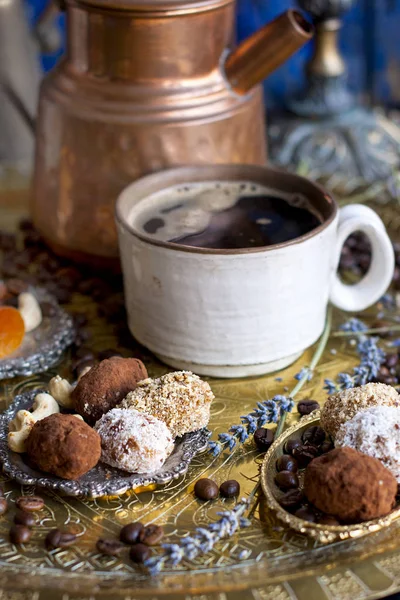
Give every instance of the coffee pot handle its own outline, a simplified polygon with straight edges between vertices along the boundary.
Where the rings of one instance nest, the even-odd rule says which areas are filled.
[[[391,282],[393,276],[395,263],[393,247],[382,221],[378,215],[370,208],[359,204],[353,204],[340,209],[337,236],[335,260],[335,271],[332,284],[330,298],[333,305],[345,311],[361,311],[372,305],[385,293]],[[340,278],[337,272],[341,251],[346,240],[354,232],[363,232],[369,239],[372,249],[371,263],[368,271],[360,281],[353,285],[346,285]]]

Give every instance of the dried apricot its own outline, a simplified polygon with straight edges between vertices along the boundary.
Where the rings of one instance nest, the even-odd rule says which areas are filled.
[[[25,332],[25,328],[23,319],[20,313],[16,308],[8,306],[0,306],[0,359],[12,354],[21,344],[23,340]]]

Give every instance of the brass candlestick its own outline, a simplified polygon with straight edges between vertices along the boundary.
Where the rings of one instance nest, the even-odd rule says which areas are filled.
[[[337,174],[347,177],[360,177],[368,181],[387,178],[399,167],[400,127],[386,117],[384,113],[359,106],[347,86],[347,68],[338,46],[338,34],[342,25],[341,16],[355,4],[355,0],[298,0],[298,4],[311,15],[316,32],[314,50],[306,68],[306,87],[298,94],[286,101],[287,110],[269,114],[269,135],[270,155],[274,163],[296,171],[301,163],[310,177]]]

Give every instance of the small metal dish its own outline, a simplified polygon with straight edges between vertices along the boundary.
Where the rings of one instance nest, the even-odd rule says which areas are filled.
[[[342,540],[359,538],[387,527],[400,517],[400,507],[398,506],[389,514],[381,518],[356,524],[339,526],[330,526],[308,522],[293,515],[279,505],[279,497],[283,494],[276,485],[274,480],[276,473],[276,461],[283,453],[283,446],[289,438],[300,439],[305,429],[312,425],[319,425],[320,419],[320,412],[316,411],[289,428],[274,442],[266,454],[261,467],[261,484],[268,508],[274,513],[279,520],[294,530],[317,540],[322,544],[326,544]],[[302,487],[302,480],[300,476],[300,490]]]
[[[72,344],[75,335],[75,331],[72,318],[60,307],[56,299],[44,289],[37,287],[33,291],[40,305],[46,304],[50,312],[49,316],[44,315],[42,322],[34,331],[25,334],[23,342],[16,352],[6,358],[0,360],[0,380],[21,376],[28,376],[46,371],[57,363],[68,346]]]
[[[100,462],[92,469],[78,480],[72,481],[59,478],[36,470],[28,463],[26,455],[15,453],[9,449],[7,441],[9,422],[20,409],[30,410],[37,393],[45,390],[34,390],[22,394],[16,397],[10,406],[0,417],[0,462],[3,466],[4,473],[11,479],[23,485],[33,485],[58,492],[68,496],[76,496],[90,498],[121,495],[129,490],[154,484],[165,484],[182,475],[186,472],[194,456],[206,448],[210,432],[206,428],[187,434],[176,440],[174,449],[160,470],[155,473],[147,474],[136,474],[128,473],[106,465]]]

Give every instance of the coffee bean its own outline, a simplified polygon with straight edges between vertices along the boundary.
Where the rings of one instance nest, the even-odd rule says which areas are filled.
[[[306,429],[303,433],[302,438],[303,443],[308,445],[317,446],[321,445],[325,438],[325,431],[321,427],[317,426],[311,426]]]
[[[14,519],[14,523],[16,524],[23,525],[27,527],[31,527],[35,525],[36,523],[36,519],[32,513],[27,512],[19,510],[15,513]]]
[[[291,511],[297,509],[301,505],[304,500],[304,495],[302,491],[297,489],[292,489],[285,493],[279,500],[280,505],[286,510]]]
[[[2,515],[6,512],[8,508],[8,504],[6,499],[4,497],[0,497],[0,515]]]
[[[220,486],[219,490],[221,495],[222,496],[226,498],[231,498],[236,497],[239,495],[240,491],[240,484],[235,480],[228,480],[224,482]]]
[[[110,539],[99,539],[96,544],[97,551],[103,554],[109,556],[119,556],[125,547],[118,540]]]
[[[69,546],[73,544],[76,540],[76,535],[72,533],[67,532],[63,532],[58,529],[52,529],[47,535],[45,539],[45,544],[47,549],[50,550],[58,548],[64,548]]]
[[[264,452],[268,450],[272,444],[274,440],[274,433],[272,430],[264,428],[258,428],[254,433],[253,438],[256,446],[260,450]]]
[[[150,548],[144,544],[139,543],[131,547],[130,552],[130,559],[134,562],[138,564],[142,564],[150,557],[151,553]]]
[[[144,544],[148,546],[153,546],[158,544],[161,540],[164,534],[163,528],[154,524],[146,525],[139,535],[139,541]]]
[[[297,461],[300,468],[305,468],[318,454],[318,449],[316,446],[306,445],[300,445],[293,450],[293,456]]]
[[[297,472],[298,468],[298,466],[297,462],[294,458],[289,455],[283,455],[277,459],[276,464],[277,471],[286,471]]]
[[[288,440],[287,441],[284,446],[284,450],[285,454],[293,455],[294,449],[302,445],[302,444],[301,440],[292,438]]]
[[[305,416],[310,414],[315,411],[320,409],[320,406],[318,402],[313,400],[303,400],[298,403],[297,407],[298,411],[301,416]]]
[[[297,474],[290,471],[280,471],[275,477],[275,481],[279,488],[283,490],[293,489],[294,488],[298,488],[299,484],[299,480]]]
[[[296,517],[297,517],[306,521],[311,522],[317,522],[317,518],[315,512],[309,507],[305,506],[300,508],[294,513]]]
[[[321,524],[329,526],[336,526],[340,525],[340,524],[336,518],[330,515],[323,515],[318,521],[319,524]]]
[[[321,445],[319,448],[319,453],[322,454],[329,452],[334,449],[334,445],[332,441],[330,440],[325,440]]]
[[[210,479],[206,478],[202,478],[197,481],[194,487],[194,492],[197,498],[204,500],[210,500],[214,499],[218,497],[219,491],[218,487],[216,483]]]
[[[112,349],[108,349],[100,352],[99,351],[98,358],[101,361],[106,359],[115,358],[123,358],[122,354],[116,350]]]
[[[17,545],[22,544],[28,542],[32,535],[32,531],[27,527],[19,524],[15,524],[11,526],[9,533],[10,542]]]
[[[42,509],[44,505],[44,499],[38,496],[23,496],[17,498],[15,502],[17,508],[18,508],[22,511],[33,512],[38,511]]]
[[[140,533],[144,530],[144,526],[141,522],[131,523],[126,525],[121,529],[120,534],[120,540],[124,543],[130,545],[137,543],[139,540]]]
[[[387,367],[390,369],[395,367],[398,363],[398,358],[399,358],[397,353],[392,353],[387,355],[386,360],[385,362]]]

